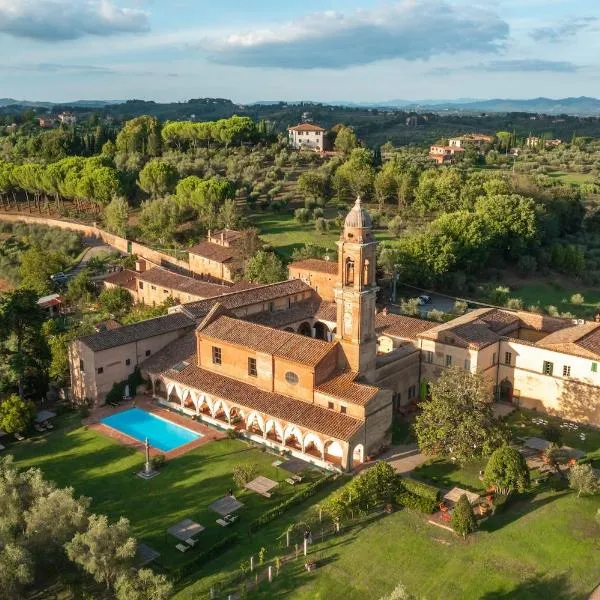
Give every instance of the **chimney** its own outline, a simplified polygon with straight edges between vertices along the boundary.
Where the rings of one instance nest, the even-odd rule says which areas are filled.
[[[145,259],[141,258],[139,258],[136,262],[136,271],[140,273],[146,272],[147,268],[147,263]]]

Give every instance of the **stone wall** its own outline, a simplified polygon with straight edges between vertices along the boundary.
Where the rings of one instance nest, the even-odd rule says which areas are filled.
[[[108,232],[94,225],[88,225],[67,220],[55,219],[40,216],[0,213],[0,221],[9,222],[22,222],[30,224],[44,225],[79,232],[85,237],[91,237],[99,239],[119,251],[126,254],[134,254],[145,259],[153,265],[162,267],[188,275],[192,275],[188,261],[181,260],[138,243]]]

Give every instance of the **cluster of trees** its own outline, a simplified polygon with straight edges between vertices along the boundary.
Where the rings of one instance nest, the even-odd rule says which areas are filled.
[[[167,121],[162,128],[161,135],[166,148],[174,148],[178,151],[194,150],[204,144],[208,146],[212,143],[220,143],[228,147],[229,145],[255,141],[259,131],[256,124],[250,117],[233,115],[232,117],[215,121],[196,122],[192,121]]]
[[[163,575],[157,575],[148,569],[137,570],[133,567],[137,546],[136,540],[132,537],[127,519],[121,518],[117,523],[110,523],[105,515],[89,514],[90,499],[83,497],[75,497],[73,488],[60,488],[45,479],[39,469],[19,470],[14,464],[11,457],[0,459],[0,504],[2,508],[0,520],[0,589],[7,600],[20,598],[39,581],[47,581],[51,573],[68,573],[76,577],[83,572],[90,578],[81,580],[81,585],[88,588],[92,579],[105,588],[107,597],[123,600],[167,599],[173,588]]]
[[[72,199],[76,204],[98,209],[108,204],[114,196],[123,194],[123,187],[120,174],[111,164],[111,160],[104,156],[97,156],[92,158],[70,157],[48,165],[30,162],[22,164],[0,161],[0,201],[9,208],[11,199],[17,203],[16,193],[22,192],[25,196],[29,208],[31,199],[39,210],[42,197],[47,203],[52,197],[58,208],[62,199]]]

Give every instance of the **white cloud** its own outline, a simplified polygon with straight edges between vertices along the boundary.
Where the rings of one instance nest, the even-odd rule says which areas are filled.
[[[404,0],[375,10],[361,10],[348,14],[330,11],[314,14],[292,22],[249,32],[231,34],[221,39],[208,41],[202,46],[208,53],[208,59],[215,63],[245,66],[305,69],[318,68],[337,68],[366,64],[381,60],[399,58],[410,60],[427,59],[436,55],[453,54],[464,51],[483,52],[496,52],[507,38],[509,31],[509,25],[490,10],[464,6],[455,6],[444,0]]]
[[[123,33],[145,32],[149,30],[148,16],[146,12],[137,9],[121,8],[111,0],[0,0],[0,32],[17,37],[48,41],[72,40],[91,35],[96,36],[105,36]]]

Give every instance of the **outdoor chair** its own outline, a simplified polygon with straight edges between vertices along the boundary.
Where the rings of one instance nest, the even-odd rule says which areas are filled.
[[[185,540],[185,544],[187,544],[191,547],[195,546],[195,544],[199,541],[191,537]]]
[[[224,520],[231,524],[238,520],[239,516],[237,515],[226,515],[224,518]]]
[[[15,439],[18,441],[23,441],[25,438],[22,434],[17,432],[17,433],[14,434]]]
[[[223,527],[227,527],[232,523],[223,519],[220,518],[216,520],[216,523]]]
[[[176,547],[176,549],[183,553],[184,553],[191,548],[187,545],[182,543],[178,543],[175,547]]]
[[[285,481],[289,484],[293,486],[298,482],[295,479],[291,478],[286,478]]]
[[[39,424],[35,424],[34,427],[36,431],[41,433],[42,432],[46,431],[46,429],[42,426]]]
[[[299,483],[302,482],[302,477],[298,475],[293,475],[292,478],[293,480]]]
[[[46,429],[50,430],[54,429],[54,427],[49,421],[45,421],[44,424],[44,425],[46,428]]]

